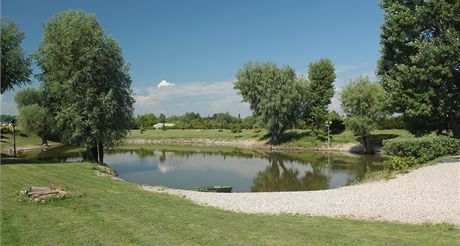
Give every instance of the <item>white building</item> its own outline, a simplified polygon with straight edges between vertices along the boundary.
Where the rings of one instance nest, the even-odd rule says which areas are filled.
[[[173,127],[176,125],[172,123],[158,123],[152,126],[156,129],[161,129],[163,126],[164,124],[164,127]]]

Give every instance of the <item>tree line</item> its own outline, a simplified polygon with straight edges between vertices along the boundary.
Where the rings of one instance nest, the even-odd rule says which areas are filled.
[[[122,52],[117,42],[106,35],[94,15],[88,15],[80,11],[68,11],[54,16],[44,27],[44,35],[39,48],[31,57],[24,54],[20,45],[25,36],[12,21],[2,18],[1,52],[1,93],[10,90],[15,86],[30,82],[31,71],[30,66],[33,57],[41,71],[36,77],[43,83],[36,92],[29,91],[23,93],[38,94],[33,97],[25,97],[23,102],[18,104],[23,123],[28,124],[27,115],[34,118],[28,119],[31,125],[39,121],[41,125],[35,126],[43,137],[56,134],[62,142],[86,147],[89,155],[102,163],[104,146],[112,146],[123,138],[136,122],[148,121],[149,117],[133,120],[133,100],[127,63],[123,59]],[[382,0],[380,5],[384,12],[384,22],[381,28],[381,55],[377,66],[378,81],[374,82],[367,77],[358,77],[349,82],[341,92],[340,97],[347,127],[354,132],[366,147],[370,142],[370,131],[376,128],[383,119],[395,114],[402,118],[405,128],[417,135],[434,132],[460,138],[460,14],[460,2],[448,0],[427,1]],[[267,130],[272,143],[279,143],[287,129],[298,126],[302,122],[307,123],[318,138],[324,138],[329,113],[327,108],[334,93],[334,81],[336,77],[332,60],[322,59],[308,66],[307,76],[297,76],[293,68],[288,66],[280,67],[270,62],[249,62],[237,72],[234,88],[250,106],[254,124]],[[236,122],[222,114],[204,119],[194,112],[183,116],[169,119],[184,128],[225,126]],[[141,123],[138,127],[147,127]]]

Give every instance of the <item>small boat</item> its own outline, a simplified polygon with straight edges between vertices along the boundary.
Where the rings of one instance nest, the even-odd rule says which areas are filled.
[[[231,193],[232,189],[232,186],[200,186],[195,188],[196,191],[205,192],[212,192],[227,193]]]

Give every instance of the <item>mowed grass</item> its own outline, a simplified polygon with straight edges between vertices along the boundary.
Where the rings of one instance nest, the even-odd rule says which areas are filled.
[[[170,139],[175,140],[204,139],[226,140],[243,139],[257,139],[263,137],[265,134],[264,130],[258,133],[253,130],[244,130],[240,133],[233,133],[227,129],[220,131],[217,129],[169,129],[165,131],[160,129],[158,130],[146,130],[142,133],[138,130],[133,130],[128,134],[127,138],[158,140],[165,140]]]
[[[253,130],[244,130],[240,133],[233,133],[229,130],[224,130],[220,132],[215,129],[198,130],[190,129],[181,130],[179,129],[169,129],[165,131],[161,130],[146,130],[141,134],[139,130],[134,130],[128,135],[127,139],[134,139],[165,140],[179,140],[202,139],[227,140],[244,139],[250,139],[259,140],[263,139],[266,134],[266,131],[257,132]],[[312,134],[310,130],[288,130],[285,134],[281,145],[292,147],[318,147],[325,146],[326,143],[316,139]],[[382,146],[382,140],[389,139],[401,136],[412,136],[408,131],[399,129],[391,129],[389,130],[376,130],[372,132],[372,140],[376,146]],[[351,131],[345,131],[341,133],[331,135],[331,144],[335,145],[353,143],[358,143],[358,140]]]
[[[143,191],[137,185],[94,175],[96,164],[82,163],[18,163],[22,160],[3,159],[0,167],[1,177],[1,245],[205,245],[360,245],[458,245],[460,241],[460,230],[450,225],[413,225],[301,216],[280,215],[276,216],[235,213],[196,205],[182,198]],[[17,192],[33,185],[61,188],[72,193],[72,197],[64,200],[53,200],[46,202],[35,202],[24,198]]]
[[[24,147],[33,148],[37,147],[37,148],[42,146],[42,143],[41,138],[36,135],[32,133],[27,133],[22,131],[23,134],[16,133],[16,144],[17,148]],[[12,133],[9,133],[5,134],[1,134],[1,153],[8,154],[12,154],[12,152],[10,153],[9,149],[12,149],[14,140],[13,134]],[[50,145],[54,145],[59,143],[48,141],[49,146]]]

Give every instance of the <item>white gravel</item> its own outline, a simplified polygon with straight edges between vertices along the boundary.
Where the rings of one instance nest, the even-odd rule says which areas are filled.
[[[241,193],[211,193],[146,186],[142,186],[145,190],[185,197],[198,204],[205,205],[236,212],[274,214],[301,214],[317,216],[338,217],[391,221],[414,224],[427,223],[446,223],[460,225],[460,163],[457,158],[454,162],[442,163],[417,169],[405,175],[400,175],[393,179],[344,187],[336,189],[317,191],[285,192]]]

